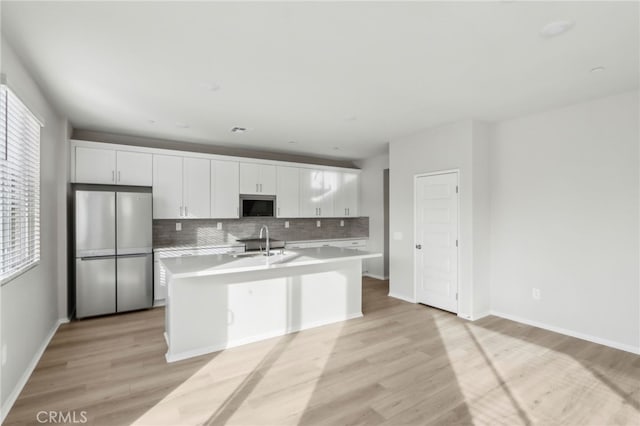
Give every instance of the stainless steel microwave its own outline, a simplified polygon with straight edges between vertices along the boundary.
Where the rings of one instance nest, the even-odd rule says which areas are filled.
[[[240,196],[240,217],[275,217],[276,200],[276,196],[266,196],[242,194]]]

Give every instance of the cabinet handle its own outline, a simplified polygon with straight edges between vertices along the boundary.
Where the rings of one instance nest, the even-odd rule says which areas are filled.
[[[112,172],[112,182],[115,182],[115,173],[113,169]]]
[[[260,189],[261,194],[263,192],[262,185],[263,184],[259,184],[260,188]]]
[[[183,215],[183,208],[181,205],[179,208],[180,213],[179,216],[182,217]]]
[[[187,210],[187,206],[185,206],[184,209],[184,216],[187,217],[188,215]]]
[[[256,182],[256,192],[259,192],[258,185]]]
[[[280,209],[278,206],[277,213],[278,211],[278,216],[280,216]]]
[[[321,208],[319,208],[319,216],[321,216],[322,215],[321,210]]]
[[[122,181],[121,180],[121,173],[122,172],[118,171],[118,182]]]
[[[347,216],[350,216],[350,208],[347,208]]]

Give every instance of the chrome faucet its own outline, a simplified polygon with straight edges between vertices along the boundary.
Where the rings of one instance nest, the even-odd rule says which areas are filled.
[[[267,226],[263,224],[260,230],[259,236],[260,240],[263,236],[263,230],[267,231],[266,232],[266,251],[265,256],[269,256],[271,255],[270,250],[269,231]]]

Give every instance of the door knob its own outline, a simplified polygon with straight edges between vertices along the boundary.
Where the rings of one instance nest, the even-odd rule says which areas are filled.
[[[421,249],[422,248],[421,244],[417,244],[415,247],[417,248],[415,249]]]

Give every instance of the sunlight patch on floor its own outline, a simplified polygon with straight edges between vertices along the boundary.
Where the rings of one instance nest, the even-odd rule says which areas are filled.
[[[343,324],[335,324],[305,332],[323,334],[322,344],[306,345],[307,338],[304,334],[296,333],[219,352],[214,358],[174,389],[133,423],[137,425],[210,424],[263,424],[278,423],[297,424],[310,400],[342,329]],[[283,375],[292,378],[283,381]],[[229,369],[229,365],[238,367]],[[219,365],[225,365],[224,370]]]
[[[435,315],[434,320],[439,329],[447,329],[449,333],[442,333],[441,338],[469,410],[476,424],[508,425],[525,424],[576,423],[580,419],[592,424],[605,424],[611,417],[601,417],[601,413],[620,412],[621,418],[633,418],[635,412],[640,417],[637,401],[631,399],[634,379],[629,377],[627,391],[613,388],[604,377],[598,379],[598,372],[587,368],[578,360],[571,356],[522,339],[505,335],[466,323],[455,328],[455,336],[451,329],[451,322],[458,319]],[[458,332],[467,336],[467,343],[461,347]],[[599,403],[587,405],[581,402],[595,399]],[[545,374],[535,374],[544,368]],[[551,364],[554,370],[549,372]],[[620,377],[615,381],[620,384]]]

